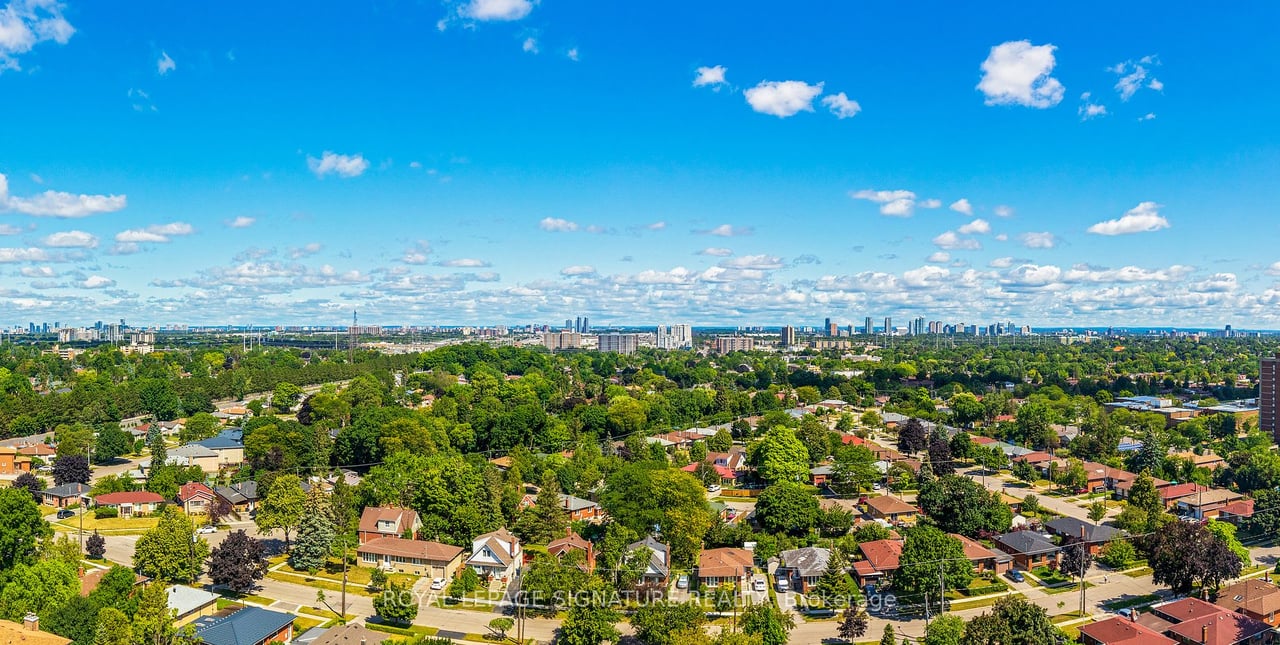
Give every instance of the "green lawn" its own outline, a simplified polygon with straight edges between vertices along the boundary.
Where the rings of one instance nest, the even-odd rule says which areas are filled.
[[[147,531],[157,525],[160,517],[122,518],[121,517],[98,519],[90,512],[83,517],[83,527],[86,532],[95,530],[120,532],[125,531],[136,531],[140,533]],[[79,530],[80,526],[79,516],[59,521],[55,524],[66,529],[73,530]]]
[[[1056,570],[1050,570],[1044,566],[1034,568],[1031,572],[1034,577],[1040,581],[1043,586],[1049,587],[1064,584],[1071,582],[1071,578]]]
[[[334,582],[341,583],[342,579],[341,559],[330,559],[324,568],[313,574],[306,571],[300,571],[292,568],[285,561],[279,568],[282,572],[329,580]],[[368,586],[373,569],[369,567],[355,566],[348,566],[347,574],[348,586],[355,585],[363,587]],[[399,573],[390,573],[387,582],[410,586],[417,580],[416,576]]]

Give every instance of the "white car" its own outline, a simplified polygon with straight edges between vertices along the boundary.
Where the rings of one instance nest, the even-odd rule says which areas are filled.
[[[205,525],[198,528],[196,533],[203,534],[212,534],[217,532],[217,527],[209,525]]]
[[[437,591],[444,589],[447,583],[446,578],[434,578],[429,589]]]
[[[721,486],[717,484],[714,484],[707,487],[707,491],[710,493],[717,493],[722,490]]]
[[[766,591],[767,586],[766,581],[762,578],[756,578],[753,583],[753,590],[756,592],[762,592]]]

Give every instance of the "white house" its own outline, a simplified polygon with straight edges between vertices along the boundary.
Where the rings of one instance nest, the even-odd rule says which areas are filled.
[[[473,541],[472,553],[465,564],[482,576],[507,580],[512,578],[521,565],[522,551],[519,539],[507,530],[503,528],[496,531],[477,536]]]

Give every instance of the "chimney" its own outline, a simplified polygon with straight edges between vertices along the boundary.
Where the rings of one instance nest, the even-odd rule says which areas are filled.
[[[23,620],[24,628],[28,631],[39,631],[39,617],[33,613],[27,613]]]

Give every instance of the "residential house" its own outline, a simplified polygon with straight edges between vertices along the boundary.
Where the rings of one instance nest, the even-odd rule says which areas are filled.
[[[1066,540],[1078,540],[1082,539],[1087,543],[1090,553],[1097,555],[1106,544],[1113,539],[1123,536],[1124,532],[1111,526],[1086,522],[1071,516],[1063,516],[1046,522],[1045,527],[1049,532],[1062,537]]]
[[[826,572],[830,558],[830,549],[815,547],[805,547],[784,551],[780,554],[781,564],[775,572],[776,577],[790,580],[792,588],[798,591],[808,593],[817,582],[819,578]]]
[[[1009,554],[992,550],[965,536],[953,533],[948,535],[961,543],[966,557],[973,565],[976,573],[992,572],[998,574],[1003,574],[1012,568],[1013,558]]]
[[[108,573],[111,569],[99,568],[94,568],[86,572],[81,573],[80,578],[80,596],[87,596],[95,590],[100,583],[104,575]],[[136,573],[135,576],[134,587],[144,584],[151,579]]]
[[[891,576],[898,568],[903,546],[902,540],[896,539],[886,539],[860,543],[858,547],[864,559],[854,562],[854,572],[861,586],[865,586],[874,583],[880,583],[887,576]]]
[[[721,485],[730,485],[736,482],[740,473],[728,467],[714,464],[710,466],[714,468],[719,477]],[[688,464],[680,469],[686,472],[693,473],[697,470],[698,464]]]
[[[1178,643],[1186,645],[1263,645],[1275,642],[1276,636],[1274,630],[1265,623],[1196,598],[1185,598],[1152,606],[1151,612],[1140,617],[1138,621],[1150,627],[1154,625],[1163,627],[1163,633]]]
[[[80,483],[68,483],[43,490],[41,494],[43,504],[60,508],[79,503],[85,503],[90,489],[88,485]]]
[[[19,454],[18,449],[13,447],[0,447],[0,475],[16,475],[31,471],[31,457]]]
[[[887,521],[892,524],[910,523],[914,521],[918,512],[917,508],[896,497],[888,495],[867,498],[866,504],[867,511],[871,518]]]
[[[1231,523],[1238,526],[1241,521],[1252,517],[1254,512],[1254,500],[1250,499],[1242,499],[1229,502],[1222,506],[1219,510],[1218,520]]]
[[[396,507],[376,507],[370,506],[363,510],[358,527],[358,541],[362,544],[371,540],[386,537],[405,537],[407,533],[409,539],[416,535],[422,525],[418,515],[414,510]]]
[[[519,539],[510,533],[505,527],[496,531],[480,535],[473,539],[472,553],[465,563],[483,577],[505,579],[512,578],[520,566],[523,552]]]
[[[1268,581],[1252,577],[1218,589],[1215,605],[1229,611],[1236,612],[1275,627],[1280,623],[1280,588]]]
[[[1207,452],[1203,454],[1197,454],[1193,452],[1187,451],[1171,453],[1170,457],[1178,458],[1189,461],[1197,468],[1205,468],[1213,470],[1226,466],[1227,464],[1224,458],[1212,452]]]
[[[1192,482],[1177,484],[1172,484],[1164,487],[1157,490],[1166,509],[1173,508],[1180,499],[1193,495],[1197,495],[1210,489],[1208,487]]]
[[[1212,488],[1187,497],[1180,498],[1175,505],[1176,512],[1181,515],[1189,516],[1201,520],[1216,518],[1227,503],[1243,499],[1242,494],[1224,489]]]
[[[200,482],[188,482],[180,487],[176,499],[186,514],[207,514],[216,497],[214,491],[206,485]]]
[[[94,498],[94,502],[97,507],[116,508],[121,518],[155,513],[165,501],[161,495],[147,491],[134,491],[132,492],[119,492],[100,495]]]
[[[187,444],[167,451],[166,463],[183,467],[199,466],[205,474],[216,474],[220,468],[217,453],[197,444]],[[139,462],[139,469],[147,473],[152,468],[152,460],[148,459]]]
[[[217,436],[192,443],[204,447],[215,452],[218,457],[218,465],[223,466],[238,466],[244,461],[244,453],[243,432],[238,428],[223,429]]]
[[[589,574],[594,570],[595,562],[595,556],[593,543],[587,540],[569,528],[564,537],[553,540],[548,543],[546,549],[551,556],[561,559],[570,552],[580,552],[583,556],[582,568]]]
[[[230,504],[237,515],[254,512],[258,500],[257,487],[257,482],[252,479],[227,486],[215,486],[213,490],[217,495]]]
[[[294,615],[253,606],[246,606],[228,615],[203,617],[194,622],[196,636],[207,645],[263,645],[269,643],[287,643],[292,640]]]
[[[728,583],[735,584],[747,583],[752,573],[754,564],[754,557],[751,552],[740,548],[726,548],[706,549],[701,552],[697,569],[697,578],[700,587],[713,587]]]
[[[9,643],[21,645],[68,645],[73,641],[49,632],[39,631],[39,618],[34,614],[27,614],[22,623],[0,619],[0,643]]]
[[[461,567],[463,548],[430,541],[415,540],[398,537],[377,537],[361,543],[357,548],[357,556],[364,565],[423,577],[452,579]]]
[[[56,449],[48,444],[42,443],[41,442],[18,447],[18,454],[29,457],[38,457],[46,461],[51,460],[56,454]]]
[[[1040,566],[1046,566],[1051,562],[1056,560],[1059,548],[1043,535],[1029,530],[1015,531],[997,536],[994,540],[997,548],[1012,556],[1016,567],[1025,570],[1030,570]]]
[[[168,436],[177,436],[185,427],[185,419],[177,419],[179,420],[167,421],[162,421],[155,424],[163,435]]]
[[[826,399],[817,403],[815,407],[822,407],[834,410],[842,410],[849,407],[849,403],[838,399]]]
[[[1084,645],[1177,645],[1175,641],[1150,628],[1130,619],[1121,617],[1113,617],[1108,619],[1079,626],[1080,642]]]
[[[1015,463],[1026,463],[1032,466],[1042,473],[1043,473],[1047,464],[1055,459],[1053,456],[1046,452],[1040,451],[1035,451],[1013,458],[1011,461]]]
[[[656,586],[665,587],[670,575],[670,547],[659,542],[653,536],[649,536],[644,539],[627,546],[628,553],[640,549],[646,549],[649,553],[649,562],[642,576],[642,581],[646,584],[651,584]]]
[[[180,585],[174,585],[167,590],[168,598],[167,603],[170,610],[174,613],[176,626],[182,626],[201,618],[213,615],[217,610],[217,601],[221,596],[203,589]]]
[[[292,641],[296,645],[379,645],[392,637],[392,635],[373,631],[358,623],[349,623],[324,630],[320,634],[305,644],[301,642],[301,637]]]
[[[810,469],[810,483],[815,486],[824,486],[831,479],[833,472],[833,466],[825,464]]]
[[[1128,499],[1130,491],[1138,475],[1115,469],[1111,469],[1108,474],[1109,487],[1114,492],[1116,497],[1120,499]],[[1153,487],[1158,491],[1163,490],[1173,485],[1173,483],[1162,479],[1153,477],[1152,480]]]
[[[577,521],[598,522],[603,519],[604,514],[599,504],[593,501],[571,495],[560,493],[558,497],[563,507],[568,514],[571,521]],[[520,509],[532,507],[536,502],[536,490],[524,495],[519,505]],[[530,490],[537,488],[529,486]]]

